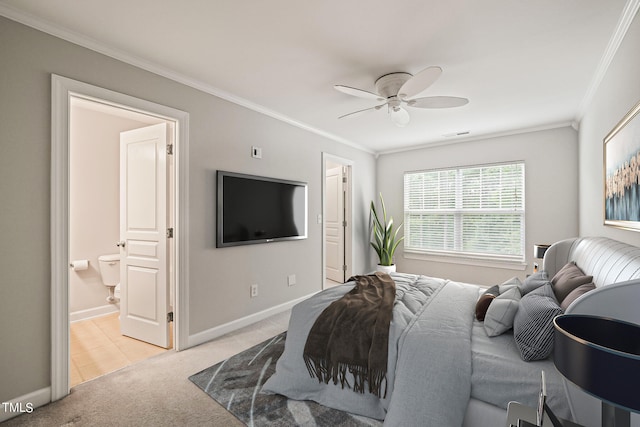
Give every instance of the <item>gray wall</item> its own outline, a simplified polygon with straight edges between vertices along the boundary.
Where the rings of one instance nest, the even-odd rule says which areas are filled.
[[[525,161],[525,192],[525,252],[527,265],[524,270],[516,270],[493,266],[486,266],[486,262],[476,265],[406,258],[401,250],[395,255],[398,271],[418,273],[472,283],[488,285],[496,284],[514,276],[524,279],[526,273],[531,273],[534,260],[532,256],[534,243],[548,243],[577,235],[578,231],[577,132],[570,127],[560,128],[453,144],[383,155],[378,160],[378,189],[382,192],[386,204],[395,221],[403,221],[403,175],[405,171],[411,171],[512,161]]]
[[[354,161],[354,215],[361,237],[354,241],[354,272],[361,272],[370,267],[364,232],[368,215],[368,202],[375,194],[375,158],[370,154],[335,142],[178,83],[131,66],[0,17],[0,144],[0,196],[2,201],[0,259],[1,282],[0,291],[0,402],[50,386],[50,290],[50,203],[51,77],[53,73],[182,110],[190,113],[189,238],[189,331],[192,335],[306,295],[321,289],[321,226],[314,220],[321,211],[322,151]],[[309,236],[307,240],[219,249],[215,249],[215,172],[222,169],[305,181],[309,182]],[[263,150],[263,160],[250,158],[250,145],[260,145]],[[250,283],[260,283],[260,297],[249,299]],[[297,285],[288,288],[286,280],[288,274],[297,274]]]
[[[603,203],[604,197],[603,172],[603,140],[612,129],[640,99],[640,38],[640,21],[637,14],[580,124],[579,140],[580,214],[580,236],[605,236],[640,246],[640,232],[623,230],[604,225]]]

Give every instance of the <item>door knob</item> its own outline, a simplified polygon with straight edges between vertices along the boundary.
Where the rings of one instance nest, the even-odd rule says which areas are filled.
[[[121,241],[117,243],[116,246],[124,248],[125,246],[125,241]]]

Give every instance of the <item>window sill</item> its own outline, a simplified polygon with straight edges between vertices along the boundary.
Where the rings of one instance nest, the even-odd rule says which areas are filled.
[[[523,271],[527,268],[527,264],[525,262],[517,261],[503,260],[488,258],[460,255],[462,254],[439,254],[419,252],[405,251],[402,256],[407,259],[426,261],[439,262],[455,264],[484,267]]]

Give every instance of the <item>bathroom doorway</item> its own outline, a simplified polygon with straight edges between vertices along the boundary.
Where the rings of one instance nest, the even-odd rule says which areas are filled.
[[[172,324],[172,334],[169,339],[175,352],[188,347],[188,313],[187,306],[188,284],[185,262],[188,257],[188,235],[185,231],[188,214],[188,178],[189,173],[188,152],[188,113],[169,107],[60,76],[52,75],[52,135],[51,192],[51,275],[52,281],[51,304],[51,400],[58,400],[70,393],[70,325],[81,317],[95,317],[119,311],[107,299],[111,294],[100,278],[97,260],[87,254],[74,253],[71,259],[70,242],[75,218],[70,214],[72,185],[78,180],[71,178],[71,157],[76,154],[71,146],[73,117],[71,105],[74,99],[91,102],[94,108],[110,108],[116,117],[130,119],[134,116],[133,121],[141,121],[143,126],[149,126],[149,121],[167,124],[174,140],[170,155],[173,166],[168,179],[173,183],[166,195],[172,202],[164,207],[170,219],[171,230],[163,230],[167,235],[171,232],[170,260],[167,264],[171,295],[173,313],[163,318],[165,326]],[[80,292],[87,294],[101,293],[99,307],[77,305],[81,299],[70,294],[71,278],[78,274],[93,283],[93,287],[80,285]],[[100,254],[117,254],[121,249],[117,245],[119,237],[117,233],[114,240],[99,249]],[[98,188],[94,186],[79,191],[81,197],[96,197],[99,192],[105,193],[104,188]],[[80,161],[79,165],[95,176],[104,169],[95,169]],[[91,239],[91,235],[101,233],[100,228],[93,228],[87,235],[78,237]],[[96,139],[102,137],[95,127],[94,132],[89,138]],[[107,191],[108,197],[118,197],[119,191]],[[80,268],[74,267],[76,260]]]
[[[154,126],[163,126],[163,131],[173,140],[173,122],[165,119],[73,95],[70,100],[69,169],[69,254],[72,266],[69,277],[70,359],[70,383],[71,387],[159,353],[174,346],[164,340],[161,347],[149,343],[144,334],[123,330],[123,321],[130,318],[120,316],[121,308],[128,308],[127,300],[121,298],[120,274],[112,274],[120,270],[120,255],[126,252],[120,247],[121,233],[121,157],[121,137]],[[172,185],[166,191],[166,222],[171,224],[173,210]],[[155,288],[144,290],[143,302],[155,301]],[[174,294],[170,274],[159,284],[170,288],[170,301]],[[170,156],[162,156],[166,161],[169,178],[173,175]],[[166,332],[165,313],[161,322],[156,322],[156,328]],[[153,195],[140,194],[138,200],[147,202],[154,199]],[[171,264],[171,249],[164,257],[164,262]],[[165,246],[172,247],[167,239]],[[171,184],[173,179],[166,179]]]

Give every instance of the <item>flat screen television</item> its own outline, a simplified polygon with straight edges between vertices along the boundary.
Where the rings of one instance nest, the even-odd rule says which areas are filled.
[[[216,247],[223,247],[271,242],[287,240],[307,239],[307,183],[303,182],[256,176],[218,170],[217,175],[217,228]]]

